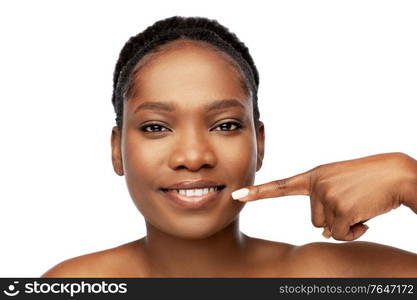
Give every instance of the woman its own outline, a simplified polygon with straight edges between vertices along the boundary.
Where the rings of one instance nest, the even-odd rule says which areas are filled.
[[[338,240],[353,241],[366,232],[366,220],[404,204],[417,213],[417,161],[402,153],[390,153],[319,166],[302,174],[258,186],[253,186],[256,171],[261,168],[264,152],[264,124],[260,121],[257,100],[258,72],[247,48],[232,32],[215,21],[202,18],[173,17],[159,21],[128,41],[122,50],[114,74],[113,104],[115,108],[117,125],[112,130],[112,160],[115,172],[125,177],[130,196],[146,220],[147,235],[141,239],[110,249],[73,258],[62,262],[45,273],[43,277],[229,277],[253,277],[276,276],[294,277],[417,276],[417,255],[403,250],[367,242],[315,243],[299,246],[253,238],[239,231],[239,213],[247,201],[295,194],[310,195],[313,225],[324,228],[324,235]]]

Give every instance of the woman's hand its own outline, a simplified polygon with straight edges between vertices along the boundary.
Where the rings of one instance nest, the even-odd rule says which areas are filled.
[[[312,222],[314,226],[324,228],[323,234],[326,238],[331,236],[335,239],[349,241],[354,240],[364,234],[368,227],[362,223],[372,218],[396,208],[403,204],[409,207],[417,214],[417,161],[404,153],[387,153],[351,160],[321,165],[306,172],[289,178],[274,181],[260,185],[246,187],[247,196],[240,197],[239,201],[251,201],[259,199],[293,195],[310,195],[310,201]],[[245,189],[232,193],[233,199],[245,194]]]

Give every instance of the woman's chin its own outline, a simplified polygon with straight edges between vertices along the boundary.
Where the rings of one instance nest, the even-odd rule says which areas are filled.
[[[170,222],[170,224],[163,224],[162,226],[158,226],[159,230],[160,230],[169,235],[178,238],[188,240],[200,240],[208,238],[223,230],[230,225],[235,218],[233,218],[226,221],[212,220],[203,219],[199,220],[187,220],[188,222],[174,222]]]
[[[181,227],[171,228],[165,233],[167,233],[177,238],[188,240],[198,240],[205,239],[215,234],[221,230],[223,228],[208,228],[205,226],[197,228],[185,228]]]
[[[244,206],[244,203],[236,203],[231,201],[227,203],[225,201],[209,209],[194,211],[174,211],[165,207],[159,210],[155,209],[153,210],[159,212],[158,214],[154,214],[151,218],[146,218],[148,225],[153,225],[148,230],[148,234],[153,234],[151,228],[156,229],[162,233],[167,234],[173,237],[189,240],[198,240],[205,239],[228,228],[232,223],[237,221],[241,210]]]

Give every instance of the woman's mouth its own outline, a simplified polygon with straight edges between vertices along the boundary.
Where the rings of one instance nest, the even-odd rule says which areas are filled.
[[[206,208],[209,204],[213,203],[215,199],[217,199],[219,195],[225,187],[224,185],[218,185],[220,186],[215,186],[200,188],[175,189],[171,188],[161,188],[161,190],[166,197],[172,201],[178,206],[185,208],[196,209]]]

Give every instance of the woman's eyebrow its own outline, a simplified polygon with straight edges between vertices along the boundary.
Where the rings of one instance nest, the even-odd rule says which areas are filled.
[[[155,101],[149,102],[149,101],[141,104],[135,109],[134,114],[140,110],[147,110],[166,111],[171,112],[176,110],[176,105],[172,103],[168,102],[163,102]],[[220,99],[222,100],[217,100],[205,106],[206,112],[223,109],[231,107],[240,107],[245,109],[245,106],[239,101],[235,99]]]

